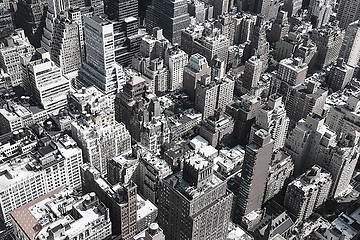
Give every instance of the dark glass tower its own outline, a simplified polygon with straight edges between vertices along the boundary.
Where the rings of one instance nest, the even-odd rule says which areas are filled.
[[[154,27],[159,27],[163,29],[163,33],[166,38],[172,43],[181,43],[181,31],[189,25],[190,21],[189,15],[187,11],[188,6],[186,0],[153,0],[152,4],[148,9],[146,13],[146,26],[147,32],[151,34]]]
[[[119,21],[123,21],[125,18],[132,17],[138,19],[138,0],[109,0],[107,1],[106,2],[105,13],[111,18],[113,18]]]

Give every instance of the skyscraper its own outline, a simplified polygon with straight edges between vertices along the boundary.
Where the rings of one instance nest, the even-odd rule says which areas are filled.
[[[330,20],[330,16],[332,13],[333,4],[335,4],[335,0],[310,0],[309,7],[309,12],[311,17],[311,21],[314,27],[319,28],[322,26],[326,25],[329,21]]]
[[[43,31],[43,28],[45,24],[46,12],[46,7],[49,1],[45,0],[29,0],[31,1],[23,0],[19,0],[17,4],[17,10],[14,15],[16,26],[24,29],[26,35],[29,39],[30,43],[35,47],[40,47],[40,42]]]
[[[348,132],[356,130],[358,132],[360,132],[360,116],[357,114],[360,110],[360,103],[359,99],[351,95],[345,102],[341,102],[331,107],[329,112],[326,118],[326,124],[331,130],[335,131],[338,136],[340,137],[347,134]]]
[[[290,132],[285,144],[285,148],[292,157],[294,164],[294,175],[298,176],[307,170],[313,165],[317,163],[320,150],[320,144],[323,148],[323,151],[332,147],[336,145],[336,134],[331,129],[324,125],[325,119],[316,114],[312,114],[307,116],[306,120],[300,120],[297,124],[295,128]]]
[[[274,144],[273,151],[277,151],[283,148],[287,134],[289,122],[289,118],[286,115],[285,105],[282,102],[282,96],[274,94],[269,97],[268,103],[263,106],[259,111],[256,118],[256,124],[253,125],[251,130],[250,141],[252,140],[256,131],[260,129],[264,129],[271,134],[272,139],[274,139]]]
[[[360,2],[357,0],[340,0],[338,4],[337,18],[339,21],[339,26],[344,29],[346,29],[349,24],[359,19],[360,17]]]
[[[258,112],[261,106],[260,98],[258,98],[253,95],[243,95],[240,101],[237,101],[230,105],[226,106],[226,112],[230,115],[235,119],[234,136],[234,140],[243,146],[246,146],[248,143],[250,132],[251,127],[254,123]]]
[[[270,166],[271,156],[274,142],[271,138],[271,134],[262,129],[255,132],[252,142],[246,146],[243,166],[240,181],[239,194],[235,211],[236,221],[240,222],[241,217],[253,211],[261,208],[265,192],[269,166]]]
[[[123,21],[126,19],[124,18],[133,17],[137,19],[138,19],[138,1],[136,0],[107,0],[105,4],[105,12],[110,18],[115,19],[119,21]]]
[[[80,46],[81,56],[82,61],[86,60],[85,59],[85,53],[84,30],[84,16],[91,17],[93,14],[94,9],[90,7],[71,7],[67,12],[68,16],[67,16],[72,23],[76,23],[78,25],[79,35]]]
[[[357,21],[350,23],[346,29],[344,38],[340,52],[339,57],[343,58],[348,65],[352,67],[357,67],[360,59],[360,20],[357,20]]]
[[[205,57],[209,65],[213,67],[219,62],[217,61],[223,62],[226,67],[228,59],[228,50],[230,46],[230,41],[225,34],[219,34],[219,30],[208,25],[202,26],[196,25],[198,26],[190,26],[181,32],[181,47],[187,54],[192,55],[197,53]]]
[[[148,33],[152,33],[152,29],[157,26],[163,29],[164,36],[173,44],[177,43],[180,44],[181,42],[181,31],[189,25],[190,21],[189,15],[187,11],[188,6],[186,0],[154,0],[151,6],[149,6],[146,12],[146,28]]]
[[[251,92],[254,88],[258,86],[258,82],[260,81],[262,66],[262,64],[259,58],[255,56],[253,56],[245,62],[245,66],[244,73],[242,77],[242,87],[246,89],[247,91]]]
[[[55,63],[60,68],[63,75],[78,71],[81,67],[82,62],[81,55],[81,51],[79,33],[79,26],[75,23],[70,22],[68,19],[62,18],[56,21],[54,31],[54,35],[52,41],[50,56]]]
[[[276,42],[280,40],[286,35],[288,34],[290,26],[288,22],[288,14],[286,11],[280,10],[282,11],[279,11],[275,20],[272,25],[271,30],[269,33],[268,38],[269,41],[272,42]]]
[[[249,11],[256,14],[260,14],[262,15],[268,20],[275,18],[280,6],[280,2],[279,1],[267,0],[249,0]]]
[[[0,6],[0,39],[3,39],[9,36],[14,32],[14,28],[12,18],[10,11],[5,8],[2,6]]]
[[[297,14],[298,12],[302,7],[302,0],[285,0],[284,3],[284,10],[288,12],[289,14],[289,16],[293,16]]]
[[[117,76],[117,67],[115,61],[114,25],[117,24],[101,16],[94,16],[91,18],[84,16],[84,28],[86,52],[86,59],[79,73],[79,78],[87,85],[94,85],[105,93],[115,93],[118,87]]]
[[[172,91],[184,88],[183,87],[183,80],[184,68],[188,63],[188,55],[182,50],[177,46],[173,46],[175,47],[168,48],[166,51],[165,56],[165,60],[167,63],[170,72],[168,90]]]
[[[333,24],[334,25],[327,25],[321,28],[317,28],[312,31],[311,38],[317,46],[318,50],[317,65],[318,68],[322,68],[328,66],[335,61],[338,57],[341,49],[341,45],[343,41],[345,31],[341,30],[337,25]]]
[[[266,39],[266,34],[265,21],[264,16],[260,15],[257,18],[253,33],[253,36],[251,40],[251,43],[247,45],[246,46],[244,50],[243,60],[244,62],[254,55],[259,56],[262,66],[262,72],[263,72],[267,69],[268,65],[268,61],[269,49],[270,48],[269,44]]]

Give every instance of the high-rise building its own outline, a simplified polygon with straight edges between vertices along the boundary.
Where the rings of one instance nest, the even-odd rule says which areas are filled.
[[[336,198],[340,196],[346,192],[351,181],[354,171],[359,159],[359,132],[355,131],[351,131],[346,135],[343,136],[336,145],[335,147],[331,148],[328,152],[324,151],[324,153],[317,158],[317,164],[325,169],[331,173],[333,185],[331,187],[330,196]],[[321,148],[320,146],[320,151],[323,152]]]
[[[118,183],[127,185],[131,180],[135,182],[138,177],[139,156],[133,151],[128,151],[121,155],[116,157],[109,161],[108,165],[107,176],[107,180],[108,180],[110,184],[114,185]]]
[[[23,80],[22,71],[23,73],[20,57],[25,55],[30,56],[34,55],[35,50],[26,37],[19,31],[17,35],[14,35],[7,39],[5,43],[0,46],[0,66],[10,75],[11,83],[13,87],[21,84]]]
[[[181,44],[181,31],[187,27],[190,23],[190,19],[189,15],[187,11],[188,8],[187,1],[183,0],[177,0],[173,1],[167,0],[154,0],[151,6],[149,6],[146,12],[146,28],[148,33],[152,33],[154,27],[159,27],[163,29],[164,35],[172,44]]]
[[[323,149],[321,149],[323,152],[328,150],[336,145],[336,134],[332,131],[326,126],[324,124],[325,119],[316,114],[312,114],[307,116],[306,120],[300,120],[292,131],[290,131],[287,140],[286,138],[285,148],[292,157],[294,164],[294,172],[295,176],[299,176],[299,175],[307,170],[313,165],[319,163],[317,158],[319,157],[320,152],[320,144]]]
[[[285,0],[284,3],[284,10],[287,11],[289,16],[293,16],[297,15],[297,14],[302,7],[302,0]]]
[[[170,47],[170,43],[163,35],[163,31],[160,27],[155,27],[153,30],[152,35],[146,35],[141,39],[140,48],[140,54],[139,52],[140,57],[150,58],[148,60],[152,60],[156,58],[161,58],[166,59],[165,54],[167,50],[167,48],[172,48],[176,49],[177,47],[176,46],[172,47]]]
[[[271,0],[250,0],[249,3],[249,11],[253,12],[251,13],[259,14],[263,15],[267,20],[274,19],[276,16],[280,7],[280,2]]]
[[[59,15],[70,7],[70,1],[72,0],[48,0],[48,10],[50,10],[56,16],[58,16]]]
[[[48,0],[47,12],[46,13],[45,26],[43,30],[43,35],[41,41],[41,47],[50,52],[53,46],[52,46],[55,35],[58,35],[57,38],[62,36],[57,34],[59,34],[60,33],[55,33],[55,26],[60,18],[64,17],[64,11],[68,10],[70,6],[70,4],[69,0]]]
[[[232,2],[228,0],[215,0],[214,3],[214,16],[215,18],[224,14],[224,13],[228,13],[228,12],[231,7]]]
[[[196,24],[203,23],[205,20],[207,9],[211,6],[213,9],[213,6],[212,5],[206,5],[205,2],[200,1],[196,0],[192,0],[188,2],[188,12],[190,16],[191,19],[194,18]]]
[[[181,47],[187,54],[192,55],[197,53],[205,57],[209,65],[212,67],[219,61],[227,65],[228,57],[228,49],[231,44],[229,40],[226,35],[219,33],[219,29],[208,26],[194,26],[192,25],[182,31],[181,36]]]
[[[318,49],[317,66],[320,69],[330,65],[331,63],[335,62],[339,55],[344,36],[345,31],[341,30],[338,26],[333,24],[334,25],[327,25],[320,28],[316,28],[312,31],[311,38],[317,46]]]
[[[339,21],[339,26],[344,29],[346,29],[350,23],[352,23],[360,18],[360,2],[356,0],[340,0],[338,4],[337,18]]]
[[[237,198],[237,202],[235,210],[235,221],[240,222],[241,217],[253,211],[258,210],[261,208],[265,194],[268,171],[270,164],[272,151],[274,142],[271,138],[271,134],[262,129],[255,132],[252,142],[246,146],[244,159],[241,176],[239,184],[239,195]]]
[[[295,58],[291,59],[284,59],[280,61],[279,66],[278,73],[277,73],[279,78],[287,83],[292,86],[296,86],[305,82],[305,80],[307,72],[308,67],[307,64],[303,63],[301,59],[299,58]]]
[[[80,167],[83,162],[82,157],[81,149],[77,147],[76,142],[68,136],[66,135],[60,137],[41,148],[33,154],[20,156],[9,162],[3,163],[0,167],[2,175],[0,175],[1,185],[0,200],[2,207],[1,206],[0,218],[7,224],[10,219],[8,215],[11,211],[36,199],[43,195],[48,193],[64,185],[76,188],[81,187]]]
[[[23,81],[25,87],[27,91],[33,98],[35,102],[50,113],[57,114],[60,109],[67,105],[67,96],[69,92],[70,88],[70,84],[68,80],[61,74],[61,71],[50,58],[50,54],[40,47],[30,61],[27,61],[24,57],[22,61],[25,68],[25,73]]]
[[[314,75],[305,81],[305,79],[308,67],[306,64],[302,63],[302,59],[298,58],[293,59],[285,59],[280,62],[278,72],[277,70],[277,75],[272,78],[270,94],[277,93],[283,97],[283,101],[287,112],[287,116],[292,120],[296,122],[302,118],[305,118],[309,113],[313,112],[322,115],[323,109],[327,95],[327,90],[320,88],[320,84],[317,78],[319,76]]]
[[[213,173],[213,161],[206,157],[197,154],[184,161],[183,171],[172,174],[163,180],[159,198],[159,215],[158,219],[160,227],[164,230],[165,236],[170,239],[204,239],[209,237],[213,239],[225,240],[228,233],[228,223],[230,219],[232,200],[232,194],[226,189],[226,182]]]
[[[258,16],[257,17],[256,22],[250,44],[246,45],[244,52],[243,59],[242,57],[243,62],[247,61],[250,57],[255,56],[253,55],[259,56],[262,66],[262,73],[266,70],[268,66],[269,44],[266,39],[266,34],[265,21],[264,16],[260,15]]]
[[[105,4],[105,12],[111,19],[115,19],[119,21],[124,21],[126,18],[131,17],[138,19],[138,1],[134,0],[107,0]]]
[[[293,173],[294,167],[291,156],[283,150],[281,150],[272,155],[271,163],[269,170],[267,182],[266,186],[266,190],[264,198],[264,202],[266,202],[272,198],[282,190],[289,182],[291,178]],[[276,144],[276,139],[275,142]]]
[[[91,114],[87,113],[76,121],[71,124],[72,135],[82,149],[83,149],[84,161],[89,163],[96,168],[103,174],[106,175],[108,168],[108,162],[113,158],[131,149],[131,137],[124,124],[116,121],[113,110],[104,104],[110,105],[110,99],[105,99],[103,108]]]
[[[186,94],[189,96],[190,100],[195,100],[195,93],[197,85],[198,80],[204,75],[211,75],[211,69],[208,65],[208,63],[205,57],[197,53],[190,56],[188,64],[184,67],[183,80],[183,86]]]
[[[288,20],[288,14],[286,11],[280,10],[282,11],[279,11],[275,20],[272,25],[271,29],[270,33],[269,31],[268,40],[271,42],[276,42],[280,40],[286,35],[288,34],[290,26]]]
[[[283,96],[283,100],[286,105],[287,102],[290,94],[289,94],[292,88],[299,86],[302,84],[304,84],[308,68],[308,66],[304,63],[302,63],[302,58],[291,58],[287,59],[284,59],[280,61],[278,70],[275,76],[273,76],[271,83],[270,94],[278,93]]]
[[[234,118],[235,122],[234,131],[233,135],[236,142],[243,146],[247,146],[249,138],[251,126],[255,123],[255,119],[259,110],[261,106],[261,102],[260,99],[253,95],[243,95],[240,101],[237,101],[232,104],[227,106],[226,112]]]
[[[46,7],[48,3],[48,0],[29,0],[31,1],[23,0],[19,0],[17,3],[17,10],[14,16],[16,26],[20,28],[24,29],[25,34],[29,39],[30,43],[35,47],[40,47],[40,43],[43,32],[43,28],[45,24],[46,12]]]
[[[160,116],[160,103],[158,98],[154,94],[150,94],[146,95],[147,88],[147,84],[144,78],[138,76],[134,76],[126,82],[123,92],[116,95],[115,104],[115,108],[116,120],[124,123],[126,127],[129,131],[132,138],[139,142],[141,141],[140,135],[143,125],[155,118]]]
[[[81,56],[82,61],[85,61],[85,51],[84,32],[84,16],[89,17],[93,16],[94,10],[94,9],[90,7],[71,7],[67,12],[67,16],[72,23],[76,23],[78,25],[80,46]]]
[[[308,74],[314,73],[317,59],[317,53],[318,55],[316,43],[315,45],[313,41],[311,41],[309,37],[308,37],[304,39],[304,40],[297,48],[293,54],[293,57],[296,58],[301,58],[303,62],[307,64],[308,66]]]
[[[335,2],[334,0],[310,0],[308,9],[311,17],[311,21],[314,27],[316,28],[320,28],[321,26],[325,26],[329,21],[332,13],[332,9]]]
[[[242,87],[246,89],[246,90],[250,92],[255,88],[257,87],[260,80],[262,68],[262,64],[260,60],[257,56],[253,56],[245,62],[245,66],[244,73],[242,76]]]
[[[344,59],[338,59],[336,65],[335,65],[331,68],[328,80],[329,87],[334,91],[343,90],[347,84],[351,81],[354,73],[354,68],[348,65],[344,64]]]
[[[50,52],[52,44],[52,40],[54,32],[55,22],[57,19],[57,17],[54,12],[55,10],[51,8],[49,8],[46,13],[45,24],[44,28],[43,29],[43,33],[41,39],[41,47]]]
[[[331,107],[329,113],[327,114],[325,123],[331,130],[335,131],[338,137],[341,137],[354,130],[360,133],[360,119],[357,113],[360,111],[360,102],[358,98],[351,96],[345,101]]]
[[[82,8],[89,4],[89,2],[85,0],[69,0],[70,9],[71,8]],[[91,0],[90,3],[91,5]]]
[[[287,139],[286,144],[287,152],[291,155],[295,165],[295,175],[298,175],[311,167],[312,165],[317,164],[331,173],[333,183],[330,192],[330,196],[337,197],[343,193],[349,184],[353,174],[354,168],[358,161],[359,156],[357,144],[359,140],[359,135],[357,131],[352,129],[345,133],[338,136],[329,127],[324,124],[324,119],[317,115],[307,116],[306,122],[303,120],[299,121],[295,128],[290,133]],[[336,119],[336,115],[331,115],[332,120],[342,121],[341,118]],[[328,125],[332,127],[334,125]]]
[[[169,72],[170,72],[168,90],[172,91],[182,89],[183,87],[183,81],[184,69],[185,67],[188,63],[188,55],[182,50],[177,46],[175,46],[167,49],[165,55],[165,61],[168,66]]]
[[[114,235],[120,235],[121,233],[123,239],[128,240],[132,238],[138,232],[137,221],[137,201],[138,197],[137,192],[137,187],[135,183],[131,181],[125,185],[119,185],[119,184],[112,186],[104,179],[100,175],[99,171],[87,164],[81,165],[81,171],[82,189],[84,193],[88,193],[95,192],[96,194],[109,210],[111,223],[112,223],[112,231]]]
[[[253,33],[254,27],[256,23],[256,16],[249,14],[245,13],[243,17],[239,27],[240,28],[238,34],[237,33],[239,39],[238,42],[235,39],[235,43],[242,44],[248,41],[250,41]]]
[[[141,130],[140,137],[142,145],[148,149],[150,151],[155,154],[160,154],[162,144],[170,143],[170,130],[169,126],[168,121],[165,117],[156,117],[158,118],[153,118],[153,120],[148,122],[144,124]]]
[[[286,100],[285,106],[287,115],[292,121],[296,122],[303,118],[305,118],[311,113],[315,113],[321,116],[323,114],[325,102],[328,94],[328,91],[320,87],[320,83],[315,79],[309,78],[306,84],[299,85],[296,87],[291,88]]]
[[[104,13],[104,2],[106,1],[100,0],[85,0],[85,6],[90,7],[93,9],[94,15],[100,15]],[[69,1],[73,1],[75,0],[71,0]]]
[[[332,184],[331,178],[331,174],[318,166],[315,165],[305,173],[289,184],[286,191],[284,203],[285,207],[296,216],[298,222],[307,219],[313,212],[313,211],[327,200],[331,184]]]
[[[60,68],[63,75],[78,71],[81,67],[82,62],[81,53],[80,41],[79,34],[79,26],[75,23],[70,22],[68,19],[61,18],[61,19],[56,21],[53,36],[50,53],[51,58],[54,62]]]
[[[339,56],[339,57],[344,59],[347,64],[352,67],[357,67],[360,60],[360,20],[357,20],[357,21],[350,23],[346,29],[344,39]],[[359,6],[360,8],[360,3]]]
[[[220,79],[213,79],[208,75],[203,75],[200,80],[197,81],[197,85],[195,93],[196,94],[195,99],[195,109],[199,111],[203,114],[203,120],[215,114],[215,110],[219,109],[221,111],[225,111],[227,105],[231,103],[233,100],[234,85],[234,81],[227,77]]]
[[[272,139],[274,139],[274,144],[273,151],[277,151],[283,148],[288,131],[289,119],[286,115],[285,105],[282,102],[282,97],[276,94],[270,96],[268,103],[263,106],[259,111],[256,117],[256,123],[252,127],[250,137],[250,143],[253,138],[256,131],[260,129],[264,129],[271,134]]]
[[[31,202],[16,209],[10,213],[16,239],[26,239],[30,240],[54,238],[53,239],[65,238],[74,239],[72,238],[83,239],[85,238],[102,240],[111,238],[112,234],[108,208],[99,200],[95,193],[90,193],[83,196],[77,196],[72,188],[62,186],[49,193],[42,196]]]
[[[231,145],[233,140],[234,121],[231,116],[227,114],[223,114],[223,110],[218,109],[213,116],[207,118],[203,120],[200,130],[199,135],[209,142],[210,145],[214,147],[219,147]]]
[[[164,60],[160,58],[156,58],[152,60],[151,60],[149,65],[144,67],[142,72],[142,76],[147,82],[149,86],[149,90],[151,93],[158,94],[164,93],[168,90],[169,76],[169,72],[167,68],[164,64]]]
[[[116,93],[118,86],[117,78],[118,76],[118,69],[115,60],[115,40],[114,35],[115,31],[114,28],[116,23],[95,14],[92,18],[84,17],[84,29],[86,52],[86,59],[79,73],[79,78],[87,85],[94,85],[105,93]]]
[[[0,6],[0,38],[1,40],[13,34],[14,30],[14,28],[11,14],[9,10],[2,6]]]
[[[138,169],[138,178],[136,182],[138,186],[138,192],[147,199],[154,203],[158,203],[162,180],[172,174],[172,170],[165,160],[161,159],[148,151],[144,149],[140,149],[139,152],[140,157]]]

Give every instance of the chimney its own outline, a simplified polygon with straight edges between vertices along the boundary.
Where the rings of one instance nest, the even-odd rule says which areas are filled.
[[[337,61],[337,66],[342,67],[344,66],[344,59],[342,58],[338,58]]]
[[[300,58],[295,58],[294,57],[293,62],[296,66],[300,66],[302,63],[302,59]]]

